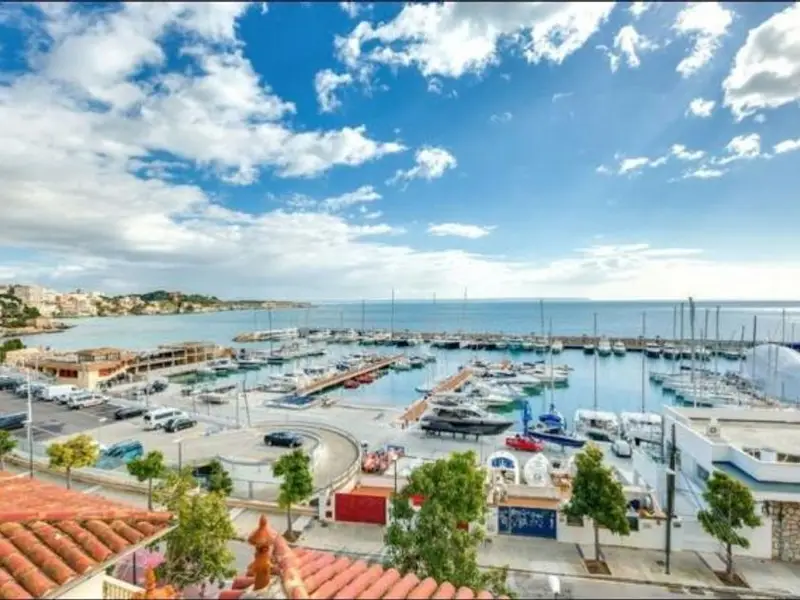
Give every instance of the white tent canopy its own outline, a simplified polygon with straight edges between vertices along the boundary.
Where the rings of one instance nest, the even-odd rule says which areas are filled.
[[[775,344],[761,344],[747,352],[744,370],[744,375],[753,381],[757,387],[768,395],[792,403],[800,403],[800,353],[787,347]]]

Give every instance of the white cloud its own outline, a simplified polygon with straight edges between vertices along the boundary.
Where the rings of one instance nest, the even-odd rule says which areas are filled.
[[[692,2],[680,11],[672,27],[680,36],[687,37],[693,40],[693,46],[690,55],[681,60],[675,70],[684,77],[689,77],[710,62],[721,44],[721,40],[733,22],[734,12],[723,7],[719,2],[711,2]]]
[[[611,72],[616,72],[623,57],[626,63],[629,68],[638,68],[641,63],[639,56],[640,53],[656,49],[657,45],[646,37],[642,35],[631,25],[625,25],[620,29],[615,37],[613,44],[613,50],[610,50],[604,46],[599,47],[605,51],[609,59]]]
[[[308,210],[316,210],[334,213],[339,212],[356,205],[361,205],[362,212],[367,212],[364,204],[373,202],[383,197],[375,190],[373,186],[365,185],[353,191],[318,201],[303,195],[293,195],[288,199],[287,204],[291,209]]]
[[[796,139],[788,139],[778,143],[774,146],[773,151],[777,154],[781,154],[798,150],[800,150],[800,138]]]
[[[391,21],[374,26],[366,21],[359,23],[347,37],[336,36],[335,47],[339,57],[349,68],[358,68],[367,63],[399,67],[415,66],[425,78],[435,76],[457,78],[467,73],[480,73],[487,67],[498,62],[498,48],[501,42],[516,45],[529,63],[536,63],[545,60],[558,64],[582,47],[608,17],[614,6],[613,2],[589,3],[456,3],[406,4],[398,15]]]
[[[552,95],[552,102],[555,103],[559,101],[560,100],[568,98],[572,96],[574,92],[559,92]]]
[[[640,169],[650,163],[650,159],[646,157],[637,157],[633,158],[626,158],[621,161],[618,172],[620,175],[629,173]]]
[[[449,236],[466,238],[471,239],[476,239],[484,237],[490,234],[494,227],[489,227],[466,224],[454,223],[443,223],[441,224],[430,224],[427,230],[428,233],[435,236]]]
[[[349,85],[353,83],[353,77],[350,73],[337,74],[330,69],[326,69],[316,74],[314,84],[317,97],[321,112],[332,112],[341,106],[341,103],[335,95],[336,90],[341,87]]]
[[[702,166],[698,168],[687,172],[683,175],[682,179],[714,179],[723,176],[726,172],[725,170],[717,169]]]
[[[363,214],[363,218],[368,220],[372,220],[380,218],[383,214],[382,211],[372,211],[370,212],[364,212]]]
[[[715,164],[723,165],[740,160],[750,160],[761,156],[761,146],[759,134],[753,133],[754,134],[735,136],[726,146],[727,156],[716,160]]]
[[[506,111],[506,112],[491,115],[490,120],[493,123],[507,123],[512,120],[513,116],[510,112]]]
[[[424,147],[417,151],[415,157],[415,166],[407,170],[398,170],[392,178],[386,183],[392,185],[399,182],[408,182],[414,179],[421,179],[430,180],[442,177],[447,170],[454,169],[457,165],[457,161],[455,157],[447,151],[441,148],[431,147]]]
[[[702,159],[705,156],[705,152],[701,150],[693,151],[688,150],[684,145],[676,144],[671,147],[671,154],[680,160],[687,161],[694,161]]]
[[[595,170],[596,173],[604,175],[608,175],[612,173],[612,172],[609,168],[604,165],[599,165]]]
[[[695,98],[690,103],[686,113],[688,115],[702,118],[706,118],[710,117],[715,106],[715,101],[711,100],[706,100],[702,98]]]
[[[723,82],[724,103],[739,120],[763,109],[773,109],[800,100],[800,4],[795,3],[771,17],[750,31],[744,44],[737,52],[731,71]]]
[[[359,13],[363,7],[359,2],[339,2],[340,8],[351,18],[355,18]]]
[[[652,7],[653,3],[651,2],[639,1],[635,1],[630,4],[628,10],[632,16],[636,19],[640,18],[642,14],[643,14]]]

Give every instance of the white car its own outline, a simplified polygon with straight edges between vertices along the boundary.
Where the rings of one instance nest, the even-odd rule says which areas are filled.
[[[68,401],[67,406],[72,409],[78,409],[102,405],[107,402],[107,398],[98,394],[84,394],[86,395],[75,396]]]
[[[624,458],[628,458],[632,457],[632,449],[630,444],[625,440],[621,439],[617,439],[612,443],[611,448],[612,452],[618,457]]]

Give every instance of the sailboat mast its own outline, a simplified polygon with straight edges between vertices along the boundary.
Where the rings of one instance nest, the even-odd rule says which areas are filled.
[[[678,306],[674,304],[673,309],[672,338],[672,341],[674,352],[680,352],[680,346],[677,339],[677,310]],[[672,372],[675,373],[676,369],[677,362],[676,361],[680,357],[673,354],[672,367]]]
[[[642,354],[641,367],[641,412],[645,414],[646,402],[646,353],[643,349]],[[642,339],[646,340],[646,311],[643,311],[642,316]],[[674,328],[674,318],[673,320],[673,330]],[[674,337],[674,330],[673,332],[673,339]]]
[[[745,331],[745,327],[746,326],[742,325],[741,330],[740,342],[739,351],[739,376],[743,375],[744,365],[744,347]]]
[[[786,310],[782,308],[781,321],[781,347],[784,347],[786,344]],[[774,374],[777,379],[778,367],[778,355],[776,349],[776,355],[774,365]]]
[[[432,335],[433,333],[434,337],[438,337],[438,330],[437,332],[438,324],[438,316],[436,312],[436,294],[434,291],[432,298],[432,308],[433,330]]]
[[[392,287],[391,296],[391,304],[390,327],[390,342],[393,342],[394,338],[394,330],[395,308],[395,291]]]
[[[721,308],[718,304],[716,308],[715,323],[715,337],[714,360],[714,369],[715,373],[719,373],[719,368],[718,361],[719,363],[720,343],[720,308]]]
[[[366,331],[365,324],[365,300],[362,299],[361,306],[361,334],[364,335]]]
[[[597,372],[598,363],[597,354],[598,356],[597,347],[598,332],[597,327],[597,315],[596,311],[593,315],[593,334],[595,345],[593,359],[593,407],[595,411],[598,410],[597,380],[598,373]]]
[[[756,371],[755,367],[756,359],[757,330],[757,315],[754,315],[753,321],[752,340],[752,345],[751,378],[754,383]]]
[[[543,335],[545,334],[544,317],[544,306],[543,299],[540,299],[540,314],[541,334]],[[548,339],[550,339],[552,335],[552,321],[550,324],[550,331],[548,335]]]
[[[696,408],[697,402],[695,384],[695,354],[694,350],[695,334],[695,307],[693,299],[690,296],[689,301],[690,338],[690,380],[692,384],[692,388],[694,400],[694,405]]]
[[[684,319],[684,303],[680,303],[680,337],[679,356],[678,354],[679,362],[679,366],[683,365],[683,358],[685,336]]]
[[[272,314],[272,310],[270,307],[268,310],[268,322],[270,334],[269,335],[269,341],[270,355],[274,354],[273,353],[273,346],[274,336],[273,327]]]
[[[705,351],[705,347],[709,337],[708,333],[709,323],[709,310],[707,307],[704,312],[704,326],[702,334],[701,341],[702,346],[701,347],[703,352]]]
[[[554,392],[555,388],[554,381],[551,380],[550,391],[550,400],[552,405],[555,405],[555,399]],[[549,355],[550,377],[553,378],[553,352],[550,350]],[[548,335],[549,339],[552,339],[552,316],[549,319],[549,331]]]

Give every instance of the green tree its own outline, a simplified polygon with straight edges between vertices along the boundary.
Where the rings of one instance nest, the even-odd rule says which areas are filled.
[[[12,453],[17,446],[18,442],[8,431],[0,430],[0,470],[5,470],[5,461],[7,456]]]
[[[278,501],[279,506],[287,511],[287,537],[290,541],[294,541],[294,533],[292,529],[292,517],[291,512],[292,506],[302,502],[310,498],[313,492],[313,479],[310,469],[310,457],[301,449],[296,449],[280,457],[273,466],[273,472],[277,477],[281,477],[282,481],[280,485]]]
[[[483,572],[479,569],[477,559],[478,548],[485,535],[483,526],[487,509],[486,472],[479,464],[474,451],[455,453],[446,458],[424,464],[412,472],[407,483],[391,500],[392,521],[387,529],[385,540],[388,550],[388,562],[401,572],[413,572],[421,579],[432,577],[440,581],[448,581],[457,587],[464,586],[475,589],[489,589],[499,595],[510,595],[506,585],[507,568]],[[412,498],[423,498],[422,506],[416,511],[412,506]],[[470,529],[463,529],[464,524],[478,524]]]
[[[177,527],[166,536],[165,562],[157,568],[159,576],[180,589],[193,585],[200,585],[203,597],[207,583],[220,583],[234,575],[236,571],[233,567],[235,556],[229,548],[229,542],[235,538],[236,534],[224,496],[217,492],[202,492],[192,474],[191,468],[170,472],[156,490],[155,497],[176,517]]]
[[[165,465],[163,452],[157,451],[150,451],[144,456],[135,458],[126,465],[128,472],[140,482],[148,481],[148,509],[152,510],[153,506],[153,480],[164,476],[167,470]]]
[[[599,531],[601,527],[617,535],[625,536],[630,534],[630,526],[627,516],[627,502],[622,487],[611,469],[603,463],[603,452],[595,444],[590,444],[575,457],[577,471],[573,481],[571,499],[564,512],[571,518],[588,518],[593,521],[595,554],[595,561],[600,562],[600,552]]]
[[[234,485],[233,481],[230,475],[224,468],[222,464],[218,459],[214,459],[209,464],[208,484],[207,489],[212,492],[218,492],[227,497],[232,493]]]
[[[698,511],[697,517],[705,531],[724,545],[726,549],[726,576],[730,579],[733,574],[733,546],[749,548],[750,544],[749,539],[738,532],[744,527],[754,528],[761,525],[761,520],[757,514],[755,501],[748,487],[742,483],[719,471],[715,471],[708,480],[706,490],[702,493],[708,509]]]
[[[71,473],[73,469],[87,467],[95,464],[99,455],[99,448],[95,440],[85,434],[79,434],[61,443],[52,443],[47,449],[50,467],[65,471],[66,477],[66,488],[71,489]]]

